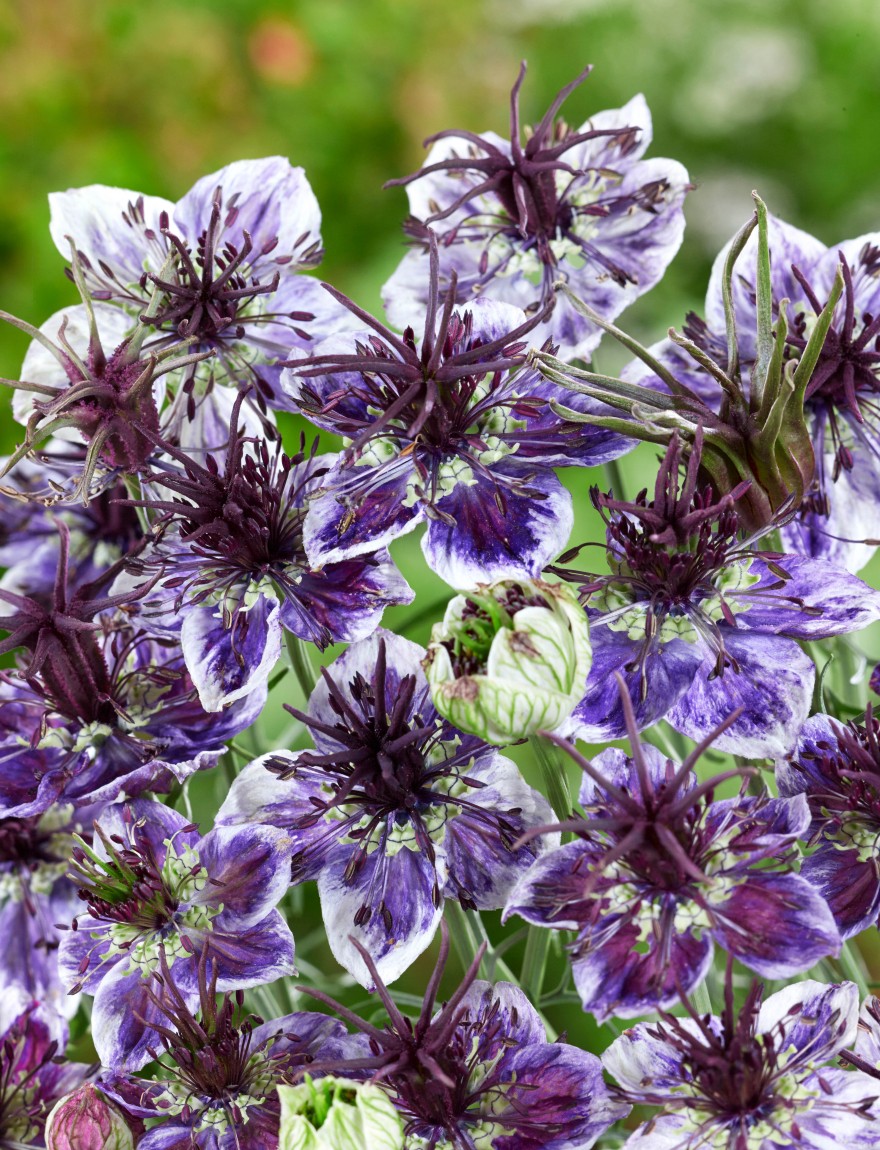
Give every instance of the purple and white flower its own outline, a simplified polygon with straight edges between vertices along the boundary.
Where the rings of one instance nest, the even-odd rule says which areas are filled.
[[[316,879],[330,945],[336,959],[363,983],[371,978],[359,948],[366,948],[386,982],[393,981],[427,948],[439,924],[445,899],[456,899],[465,907],[500,909],[519,875],[531,864],[540,849],[534,844],[517,848],[514,844],[527,829],[547,822],[551,811],[543,797],[525,783],[515,764],[478,739],[462,733],[436,714],[421,664],[425,650],[402,638],[381,632],[350,647],[324,674],[310,699],[308,715],[286,708],[313,732],[315,751],[269,753],[246,768],[236,779],[216,818],[219,825],[265,823],[284,828],[293,840],[293,881]]]
[[[862,720],[845,723],[825,714],[815,714],[804,724],[796,747],[788,758],[777,763],[776,772],[780,793],[785,796],[805,796],[812,817],[808,838],[817,847],[804,861],[801,872],[826,899],[845,940],[875,925],[880,917],[880,725],[870,706]]]
[[[83,843],[74,851],[71,873],[87,910],[73,920],[60,945],[59,966],[69,989],[93,995],[92,1037],[102,1063],[113,1069],[137,1069],[149,1060],[162,1016],[150,989],[152,978],[166,960],[180,994],[192,1007],[199,1001],[199,956],[213,966],[219,992],[256,986],[295,972],[293,935],[275,907],[289,886],[290,840],[282,831],[266,826],[217,827],[204,836],[181,815],[158,802],[140,799],[111,805],[95,823],[94,846]]]
[[[340,297],[364,325],[364,330],[330,338],[305,357],[293,357],[281,384],[291,407],[319,426],[349,439],[350,445],[323,481],[324,492],[312,501],[303,531],[306,550],[312,562],[332,562],[369,552],[428,521],[422,549],[430,566],[454,587],[465,588],[506,576],[532,578],[567,540],[572,526],[571,498],[552,470],[559,465],[591,466],[617,457],[632,447],[621,436],[558,417],[549,406],[555,398],[571,402],[571,394],[525,367],[526,338],[539,322],[512,305],[479,298],[456,310],[452,288],[438,301],[439,258],[435,244],[430,261],[431,299],[418,320],[424,332],[420,346],[411,327],[400,337],[352,303]]]
[[[562,565],[548,568],[553,575],[578,583],[590,622],[593,662],[584,697],[575,709],[570,730],[590,743],[624,736],[625,721],[614,674],[623,674],[640,730],[664,718],[673,728],[699,741],[736,710],[739,716],[718,736],[717,748],[746,756],[783,755],[791,749],[809,712],[816,667],[796,641],[821,639],[862,628],[880,618],[880,595],[860,580],[826,561],[758,549],[756,536],[744,538],[737,507],[747,485],[742,483],[718,499],[710,486],[697,486],[701,458],[699,436],[690,453],[683,481],[680,475],[682,444],[674,435],[657,476],[653,500],[644,491],[631,503],[592,490],[591,495],[606,524],[608,573],[579,572]],[[570,562],[579,548],[562,557]]]
[[[67,1039],[67,1026],[41,1004],[27,1000],[7,991],[0,995],[0,1144],[6,1147],[43,1147],[46,1119],[57,1101],[84,1081],[90,1072],[89,1065],[64,1061],[63,1054]]]
[[[95,185],[50,195],[52,237],[62,254],[69,257],[72,239],[92,298],[139,312],[156,296],[152,309],[141,321],[154,330],[145,346],[152,354],[186,340],[190,352],[213,352],[210,365],[189,368],[175,398],[190,420],[214,382],[255,386],[262,397],[272,401],[280,370],[276,361],[285,358],[293,346],[303,347],[346,324],[345,314],[312,278],[299,273],[315,267],[322,257],[319,207],[302,168],[293,168],[284,157],[238,161],[199,180],[178,203],[117,188]]]
[[[427,299],[426,256],[432,234],[440,240],[441,291],[453,286],[456,302],[465,305],[482,296],[518,307],[529,315],[540,312],[560,278],[604,318],[611,320],[659,281],[680,245],[684,228],[683,199],[690,186],[687,173],[680,163],[667,159],[642,159],[652,137],[651,116],[642,95],[621,108],[596,114],[574,131],[555,117],[564,101],[589,76],[589,68],[558,94],[546,114],[521,143],[519,94],[526,73],[524,64],[511,94],[510,140],[489,132],[443,131],[425,141],[432,146],[421,171],[389,184],[407,184],[411,216],[404,227],[414,247],[384,287],[383,299],[391,321],[400,327],[415,322]],[[535,336],[541,342],[550,337],[566,357],[588,358],[601,338],[602,331],[561,299],[551,317],[545,317]]]
[[[160,1120],[137,1142],[140,1150],[277,1150],[280,1108],[277,1086],[295,1081],[316,1061],[345,1058],[353,1049],[353,1041],[342,1024],[317,1012],[298,1012],[268,1022],[244,1012],[241,992],[227,993],[217,1002],[218,971],[203,952],[199,962],[197,1007],[193,1006],[189,992],[179,989],[166,959],[161,957],[162,980],[147,991],[157,1015],[155,1052],[158,1069],[153,1079],[140,1078],[128,1073],[109,1075],[101,1086],[131,1114],[141,1121]]]
[[[263,687],[281,654],[284,630],[324,648],[331,642],[352,642],[366,637],[378,626],[386,605],[411,601],[413,593],[384,549],[333,563],[311,564],[302,543],[308,502],[316,496],[336,457],[316,454],[317,440],[311,450],[286,455],[279,439],[254,441],[238,427],[243,393],[233,407],[226,454],[220,463],[209,453],[203,466],[169,445],[165,450],[183,471],[163,470],[149,474],[160,491],[143,505],[161,514],[162,539],[128,567],[152,576],[153,590],[146,595],[144,609],[147,626],[151,611],[159,611],[162,628],[178,635],[186,663],[206,710],[217,711]]]
[[[812,485],[797,514],[782,530],[785,548],[806,556],[829,561],[857,573],[873,555],[880,532],[880,413],[875,402],[880,388],[880,233],[873,233],[826,248],[819,240],[773,216],[768,219],[773,315],[778,315],[781,300],[788,300],[785,356],[794,360],[802,354],[817,317],[827,303],[838,271],[843,273],[844,287],[804,398],[817,466]],[[738,354],[742,368],[748,371],[756,362],[756,297],[757,235],[752,236],[735,264],[732,287]],[[724,267],[731,244],[726,245],[715,261],[706,298],[705,319],[690,315],[684,333],[724,368],[728,355],[723,295]],[[650,350],[690,388],[718,408],[723,394],[711,374],[701,370],[695,360],[667,339]],[[654,386],[657,379],[646,365],[636,362],[624,371],[625,378]]]
[[[361,1056],[324,1067],[336,1074],[370,1074],[388,1091],[405,1124],[405,1145],[433,1150],[455,1150],[466,1147],[506,1150],[588,1150],[612,1123],[626,1115],[629,1107],[612,1098],[603,1080],[598,1058],[565,1042],[548,1042],[543,1021],[519,987],[476,979],[485,948],[481,947],[458,989],[436,1010],[438,991],[450,948],[445,927],[437,965],[428,985],[418,1019],[403,1016],[366,951],[360,948],[389,1020],[384,1026],[368,1023],[321,992],[302,988],[312,997],[335,1010],[361,1033]]]
[[[740,771],[732,771],[699,784],[694,771],[705,743],[678,766],[651,746],[639,744],[626,698],[633,757],[613,747],[589,762],[562,740],[557,740],[585,772],[579,796],[584,815],[559,824],[557,829],[574,832],[575,840],[545,853],[522,878],[510,896],[503,917],[517,914],[536,926],[577,931],[570,949],[574,978],[584,1008],[602,1020],[611,1015],[632,1017],[669,1006],[701,983],[710,969],[715,943],[766,978],[786,978],[805,970],[823,957],[840,952],[841,941],[830,910],[811,884],[791,869],[796,840],[805,834],[811,817],[804,797],[773,799],[766,793],[715,801],[715,787]]]
[[[60,523],[60,548],[55,583],[47,596],[38,585],[35,594],[20,594],[0,587],[0,601],[12,608],[0,621],[10,635],[0,642],[2,652],[23,648],[17,669],[0,673],[0,817],[28,818],[45,812],[53,802],[97,803],[149,789],[166,790],[198,770],[213,766],[225,751],[224,742],[254,722],[265,700],[265,687],[227,708],[220,717],[207,713],[199,702],[177,642],[148,635],[128,613],[139,593],[103,594],[104,586],[116,577],[124,560],[110,567],[91,583],[72,588],[69,576],[69,531]]]
[[[876,1081],[861,1072],[842,1070],[829,1063],[855,1041],[858,1015],[858,990],[852,982],[828,986],[809,980],[790,985],[762,1002],[763,986],[754,983],[738,1015],[729,989],[722,1016],[698,1016],[690,1006],[688,1019],[664,1015],[657,1024],[638,1024],[614,1041],[601,1060],[619,1084],[619,1095],[630,1102],[662,1108],[628,1139],[625,1150],[700,1150],[710,1147],[728,1150],[823,1150],[836,1146],[862,1150],[880,1146],[880,1111]]]

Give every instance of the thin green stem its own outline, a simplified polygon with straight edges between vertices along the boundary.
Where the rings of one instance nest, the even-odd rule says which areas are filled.
[[[561,820],[569,819],[573,806],[567,775],[554,745],[540,735],[536,735],[530,740],[541,770],[546,796],[557,817]]]
[[[691,1001],[698,1014],[704,1015],[713,1013],[712,1005],[707,981],[703,980],[694,990],[691,995]]]
[[[621,468],[618,460],[614,460],[607,462],[604,466],[604,470],[607,481],[615,498],[620,499],[624,498],[625,487]]]
[[[316,684],[316,677],[309,653],[308,644],[289,631],[285,629],[285,640],[291,665],[305,700],[307,702]]]
[[[861,1000],[867,997],[871,994],[868,978],[868,973],[862,956],[854,942],[851,940],[843,943],[841,953],[837,961],[841,970],[846,978],[858,986]]]
[[[131,498],[139,501],[143,499],[143,493],[138,475],[130,474],[124,476],[124,483],[126,490]],[[148,536],[152,534],[152,525],[149,518],[148,510],[144,507],[138,505],[135,509],[140,527],[144,534]]]
[[[538,1002],[541,996],[550,944],[550,929],[532,924],[529,928],[521,971],[520,983],[533,1002]]]

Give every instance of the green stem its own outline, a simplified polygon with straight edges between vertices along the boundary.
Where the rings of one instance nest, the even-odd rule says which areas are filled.
[[[691,995],[692,1004],[699,1015],[713,1014],[711,1001],[707,982],[704,979],[694,990]]]
[[[307,703],[316,683],[316,678],[309,654],[307,643],[289,631],[285,629],[285,640],[292,668],[304,697]]]
[[[573,807],[571,794],[565,769],[558,756],[554,745],[547,739],[537,735],[530,740],[540,767],[547,797],[557,817],[561,820],[570,818]]]
[[[521,972],[520,983],[535,1004],[540,1001],[550,943],[550,932],[548,928],[532,925],[529,929]]]
[[[858,986],[861,1000],[868,997],[871,993],[864,961],[856,945],[852,941],[844,942],[838,961],[841,970],[846,978]]]
[[[616,499],[623,500],[625,488],[622,471],[618,460],[613,460],[608,462],[604,466],[604,470],[607,481]]]
[[[128,474],[123,477],[126,490],[131,498],[138,501],[143,499],[143,493],[138,475]],[[147,509],[141,506],[135,508],[141,530],[148,536],[152,534],[152,525],[150,521]]]

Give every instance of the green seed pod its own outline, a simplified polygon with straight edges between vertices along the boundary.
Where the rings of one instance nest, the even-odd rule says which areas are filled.
[[[278,1150],[403,1150],[403,1128],[401,1119],[386,1092],[376,1085],[328,1076],[314,1081],[307,1075],[302,1083],[295,1086],[279,1085],[277,1089],[281,1106]]]
[[[562,724],[582,697],[592,658],[587,617],[574,591],[565,584],[552,584],[537,580],[502,580],[455,597],[448,605],[443,622],[434,626],[425,666],[436,710],[460,729],[499,746],[523,740],[541,729],[552,730]]]

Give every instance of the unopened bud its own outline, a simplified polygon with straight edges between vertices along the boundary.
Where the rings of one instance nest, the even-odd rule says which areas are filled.
[[[497,745],[520,741],[542,729],[553,730],[566,719],[583,696],[592,658],[587,617],[574,591],[566,584],[552,584],[537,580],[502,580],[455,597],[449,604],[443,622],[434,626],[425,664],[435,709],[460,729]]]
[[[45,1133],[47,1150],[133,1150],[134,1142],[131,1130],[121,1111],[104,1096],[94,1085],[87,1083],[59,1100],[48,1116]]]
[[[329,1076],[316,1080],[307,1077],[297,1086],[279,1085],[278,1092],[281,1105],[278,1150],[403,1150],[403,1125],[400,1117],[386,1092],[380,1086]]]

